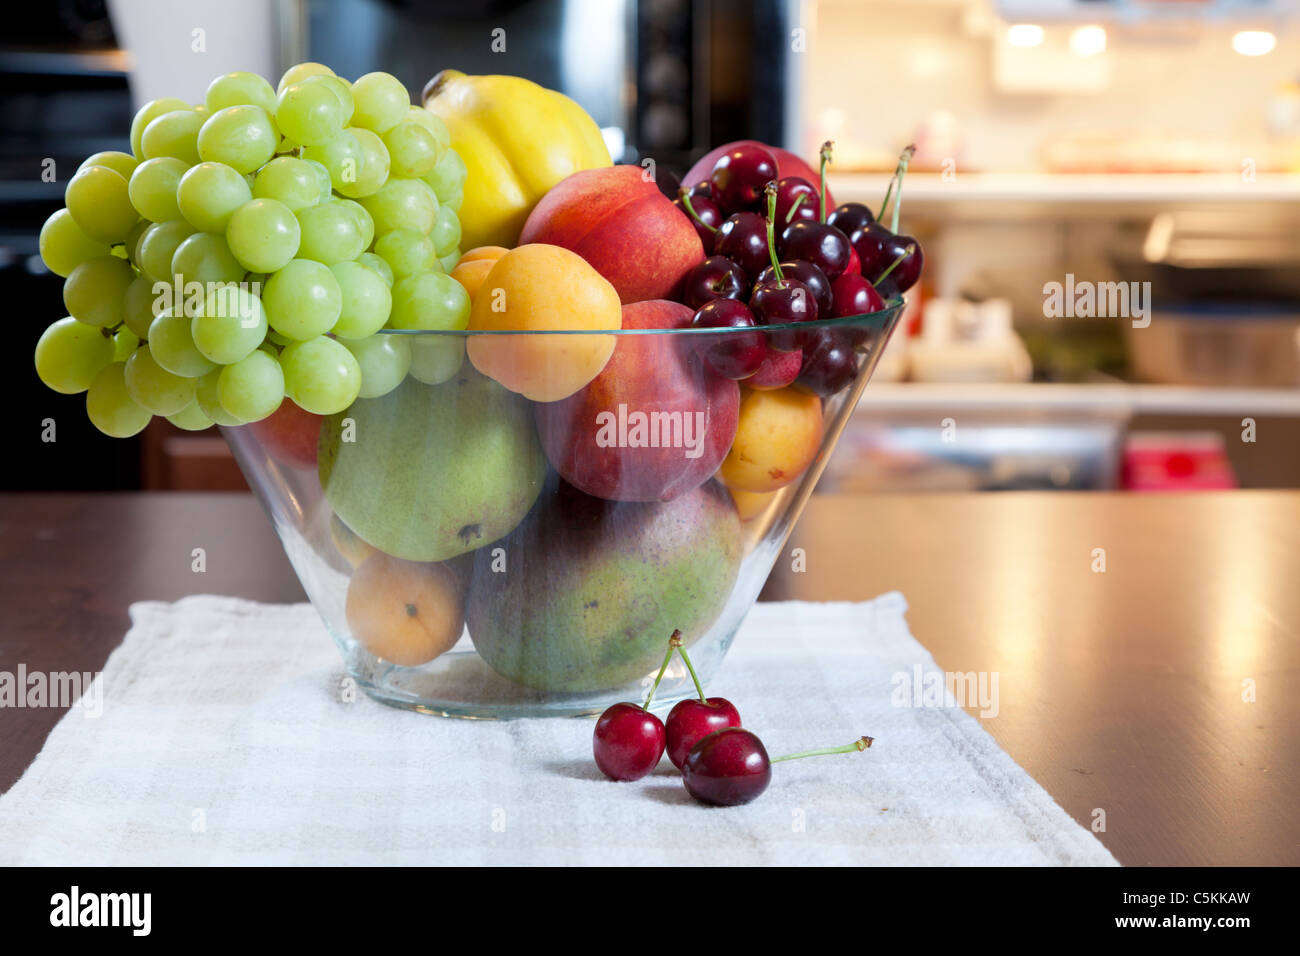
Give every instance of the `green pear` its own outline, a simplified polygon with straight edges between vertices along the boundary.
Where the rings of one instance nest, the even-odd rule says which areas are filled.
[[[347,410],[324,420],[318,446],[319,479],[331,508],[346,525],[367,542],[390,555],[416,561],[443,561],[486,545],[508,534],[530,510],[541,489],[547,468],[528,402],[465,365],[453,379],[432,387],[410,379],[385,396],[357,401]]]
[[[734,586],[743,554],[741,524],[728,492],[711,481],[668,502],[618,502],[591,497],[562,482],[548,491],[518,529],[495,546],[477,551],[466,601],[466,621],[477,652],[498,674],[529,687],[552,692],[587,692],[612,689],[653,672],[662,661],[667,641],[674,629],[681,629],[688,643],[702,636],[719,616]]]

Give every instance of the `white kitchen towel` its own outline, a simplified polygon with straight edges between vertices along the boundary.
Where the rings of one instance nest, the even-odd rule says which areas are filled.
[[[101,674],[103,714],[75,706],[56,726],[35,762],[0,802],[0,864],[631,864],[1116,865],[1113,857],[997,745],[976,719],[955,706],[900,706],[901,676],[935,672],[934,660],[907,630],[903,596],[892,592],[865,604],[760,603],[752,610],[710,691],[731,700],[774,755],[847,742],[865,733],[877,739],[868,751],[777,764],[769,790],[746,807],[710,808],[692,802],[668,759],[640,783],[609,782],[593,767],[590,719],[458,720],[415,714],[340,693],[342,664],[318,617],[308,605],[274,606],[208,596],[133,605],[133,626]]]

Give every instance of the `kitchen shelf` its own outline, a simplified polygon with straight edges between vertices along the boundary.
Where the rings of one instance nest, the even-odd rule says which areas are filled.
[[[963,407],[981,411],[1034,409],[1046,412],[1110,413],[1133,414],[1300,417],[1300,389],[1261,389],[1119,384],[1056,384],[1050,383],[978,384],[875,383],[868,386],[855,413],[865,417],[882,411],[935,409],[947,415]]]
[[[964,211],[983,216],[994,214],[1018,215],[1035,209],[1060,213],[1062,205],[1096,209],[1108,214],[1124,208],[1163,208],[1175,204],[1300,204],[1300,174],[1266,173],[1249,182],[1234,174],[1058,174],[1036,173],[959,173],[949,181],[936,173],[909,173],[905,180],[903,216],[950,215]],[[836,201],[863,201],[874,209],[883,196],[890,178],[888,174],[833,173]]]

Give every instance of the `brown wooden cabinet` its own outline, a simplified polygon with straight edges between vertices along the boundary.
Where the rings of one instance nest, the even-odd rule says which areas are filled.
[[[141,435],[141,481],[144,491],[248,491],[248,486],[224,438],[216,426],[201,432],[189,432],[177,428],[162,418],[155,418]]]

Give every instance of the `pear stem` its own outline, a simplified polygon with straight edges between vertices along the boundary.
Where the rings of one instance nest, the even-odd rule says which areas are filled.
[[[881,282],[906,258],[915,252],[915,244],[909,243],[899,255],[881,274],[875,281],[871,283],[874,288]]]
[[[767,197],[767,205],[766,228],[769,253],[771,260],[776,280],[782,281],[784,277],[776,252],[774,222],[777,197],[777,188],[775,182],[769,182],[765,188],[765,193]]]
[[[833,141],[825,141],[820,148],[820,222],[824,224],[827,218],[826,187],[826,167],[831,161],[831,155],[833,148]]]
[[[711,232],[716,233],[717,227],[705,223],[695,210],[687,190],[683,187],[679,192],[679,197],[692,219],[702,225]]]
[[[849,744],[841,746],[807,751],[782,756],[769,760],[773,763],[815,756],[848,753],[865,750],[872,745],[874,738],[864,736]]]
[[[676,642],[674,646],[680,654],[692,678],[698,695],[701,702],[707,703],[707,699],[700,681],[688,654],[682,644],[680,631],[674,631],[674,638]]]
[[[667,651],[658,673],[648,695],[645,703],[642,707],[643,712],[648,710],[675,650],[679,649],[681,642],[680,630],[675,630],[670,638]]]

